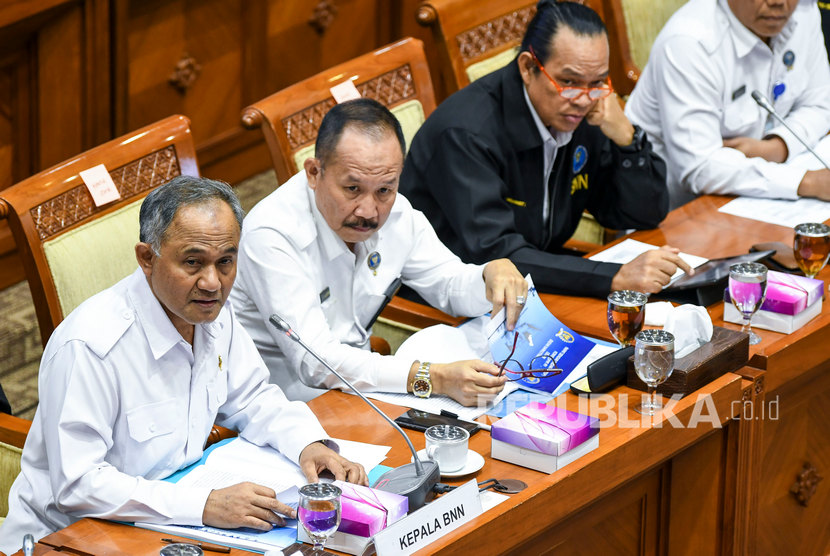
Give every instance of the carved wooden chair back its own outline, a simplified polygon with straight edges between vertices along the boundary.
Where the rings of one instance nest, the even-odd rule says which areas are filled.
[[[178,175],[199,175],[189,120],[183,116],[172,116],[96,147],[0,192],[0,218],[7,218],[20,253],[33,298],[44,346],[54,329],[66,315],[85,299],[117,282],[137,268],[133,247],[138,240],[138,210],[143,199],[151,190]],[[120,195],[120,200],[97,207],[78,173],[104,163]]]
[[[435,108],[435,97],[422,42],[412,38],[407,38],[331,68],[271,95],[245,108],[242,114],[243,125],[250,129],[260,128],[264,134],[274,165],[278,182],[283,183],[300,170],[306,158],[312,156],[319,126],[324,116],[335,103],[330,89],[347,81],[353,82],[361,96],[375,99],[389,108],[400,121],[408,144],[424,120]]]
[[[535,13],[536,0],[480,0],[473,2],[466,0],[426,0],[420,4],[416,13],[416,19],[422,25],[431,28],[441,61],[441,70],[450,92],[460,89],[477,79],[504,66],[515,58],[528,24]]]

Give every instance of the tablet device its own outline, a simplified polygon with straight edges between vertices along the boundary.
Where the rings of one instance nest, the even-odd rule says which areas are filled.
[[[711,260],[696,268],[694,275],[685,275],[680,278],[665,288],[663,292],[670,293],[676,291],[681,291],[694,289],[706,286],[711,286],[727,279],[729,275],[729,269],[731,265],[743,262],[756,262],[770,255],[775,253],[775,251],[768,251],[761,251],[753,252],[738,256]]]

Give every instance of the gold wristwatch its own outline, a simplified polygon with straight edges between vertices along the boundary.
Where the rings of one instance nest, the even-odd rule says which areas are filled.
[[[430,375],[430,369],[431,363],[427,362],[424,362],[419,365],[418,371],[417,369],[412,386],[413,393],[416,397],[423,398],[429,398],[432,392],[433,387]]]

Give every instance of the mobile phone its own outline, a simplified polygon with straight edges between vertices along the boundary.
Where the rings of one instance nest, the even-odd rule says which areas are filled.
[[[424,431],[431,426],[443,424],[456,425],[467,430],[471,436],[481,428],[476,424],[471,422],[465,421],[449,416],[435,414],[415,409],[410,409],[395,419],[395,422],[402,427],[418,431]]]

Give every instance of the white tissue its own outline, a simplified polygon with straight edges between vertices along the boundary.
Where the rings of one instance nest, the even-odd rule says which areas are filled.
[[[664,301],[662,302],[651,302],[646,304],[645,309],[645,315],[644,324],[647,326],[657,326],[661,327],[665,324],[667,316],[674,308],[671,302]]]
[[[688,304],[673,308],[667,313],[663,327],[667,331],[673,334],[675,338],[675,358],[679,359],[688,355],[711,340],[713,332],[713,326],[710,316],[704,307]]]

